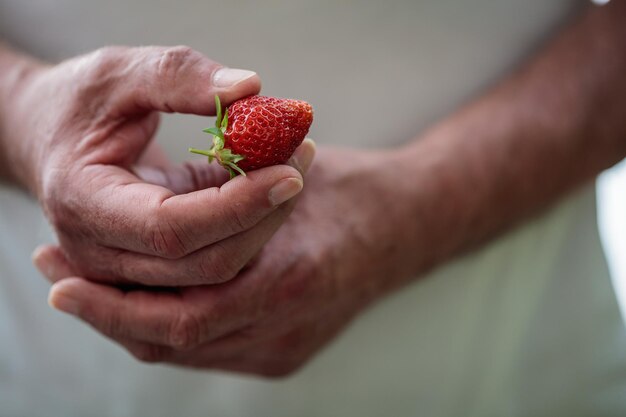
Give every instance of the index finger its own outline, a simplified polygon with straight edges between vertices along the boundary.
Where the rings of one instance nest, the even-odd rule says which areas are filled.
[[[91,70],[91,78],[106,78],[113,81],[113,90],[107,91],[108,113],[114,118],[154,111],[185,113],[204,115],[215,114],[214,95],[219,95],[225,105],[237,99],[258,93],[261,85],[260,79],[256,73],[248,70],[228,68],[210,59],[199,52],[185,46],[165,47],[149,46],[136,48],[114,47],[106,47],[86,56]]]

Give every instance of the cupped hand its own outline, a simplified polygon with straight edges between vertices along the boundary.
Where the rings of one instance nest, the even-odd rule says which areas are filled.
[[[410,184],[411,179],[399,179],[393,169],[395,156],[381,153],[326,149],[322,150],[307,176],[307,186],[299,198],[293,213],[247,268],[233,280],[219,285],[186,287],[168,291],[152,291],[148,289],[125,290],[81,279],[67,264],[58,250],[50,247],[38,254],[37,264],[53,282],[49,300],[52,306],[76,316],[124,346],[140,360],[166,362],[187,366],[218,369],[269,376],[283,376],[296,370],[333,338],[363,308],[400,284],[414,272],[414,258],[407,237],[414,238],[409,207],[402,200],[402,183]]]
[[[204,159],[200,164],[148,166],[141,161],[158,126],[159,112],[174,112],[209,115],[214,113],[214,96],[218,94],[225,104],[259,91],[261,82],[254,72],[226,68],[187,47],[156,47],[134,48],[110,47],[52,66],[41,66],[33,70],[24,80],[4,118],[3,140],[16,149],[13,153],[19,161],[15,176],[37,196],[55,230],[67,261],[76,272],[98,281],[168,286],[176,286],[222,282],[232,278],[260,249],[286,217],[292,205],[285,203],[302,189],[302,176],[298,170],[286,165],[267,168],[227,182],[221,168],[208,165]],[[306,166],[312,154],[304,152]]]

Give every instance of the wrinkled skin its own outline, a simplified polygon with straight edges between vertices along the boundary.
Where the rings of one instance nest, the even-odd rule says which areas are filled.
[[[244,271],[232,281],[219,285],[182,288],[172,292],[164,291],[155,292],[143,289],[127,291],[77,278],[58,250],[48,247],[40,254],[38,264],[56,265],[54,274],[47,274],[55,282],[50,301],[56,307],[78,316],[104,334],[122,344],[139,359],[271,376],[284,376],[296,370],[343,328],[358,313],[371,302],[402,282],[412,268],[402,254],[402,233],[390,219],[402,219],[404,208],[394,204],[396,190],[389,187],[390,181],[380,170],[381,161],[389,161],[394,155],[322,148],[319,152],[319,163],[313,165],[307,177],[307,185],[291,216]]]
[[[601,8],[592,8],[560,34],[529,63],[494,88],[445,119],[402,150],[404,159],[393,153],[372,154],[367,152],[322,150],[307,179],[307,186],[292,216],[264,248],[258,259],[232,281],[214,286],[182,288],[175,292],[127,291],[72,277],[78,275],[55,248],[43,248],[34,260],[54,282],[50,298],[51,305],[82,318],[101,331],[126,345],[134,354],[143,359],[269,375],[284,375],[297,368],[368,303],[419,273],[481,243],[549,205],[624,157],[626,150],[623,110],[626,106],[623,77],[626,61],[624,51],[626,3],[615,1]]]
[[[27,141],[18,153],[24,169],[13,174],[38,197],[59,238],[60,246],[45,246],[36,251],[33,262],[54,282],[49,302],[58,309],[75,314],[143,360],[222,369],[270,376],[287,375],[303,364],[368,304],[402,282],[414,269],[405,254],[411,232],[409,205],[396,203],[406,193],[410,181],[398,179],[392,170],[380,168],[397,164],[398,154],[384,152],[326,149],[306,177],[307,185],[298,204],[295,198],[315,152],[312,141],[305,141],[291,158],[290,165],[268,167],[228,181],[226,171],[204,162],[173,166],[151,140],[158,127],[158,111],[212,114],[215,92],[227,103],[259,89],[256,75],[228,88],[215,87],[214,73],[221,67],[188,48],[173,48],[109,48],[53,66],[37,66],[25,80],[9,116],[25,121],[11,134],[38,139],[37,147]],[[193,87],[201,83],[211,87],[205,90]]]
[[[9,157],[14,161],[12,174],[38,198],[59,239],[62,248],[74,270],[92,280],[113,283],[178,286],[223,282],[233,278],[252,258],[286,218],[293,205],[285,202],[302,188],[302,173],[288,165],[272,167],[226,182],[227,176],[222,168],[207,165],[205,159],[179,166],[168,164],[163,158],[155,165],[159,150],[149,146],[158,126],[159,112],[176,112],[203,115],[214,114],[214,94],[219,94],[225,104],[259,91],[261,82],[253,72],[239,72],[246,77],[233,84],[224,85],[223,67],[187,47],[164,48],[160,47],[128,48],[107,48],[51,66],[33,63],[13,92],[12,104],[3,115],[1,138],[12,146],[6,147]],[[159,186],[146,181],[144,175],[161,178]],[[145,159],[151,160],[151,170],[145,170]],[[313,156],[310,150],[303,153],[309,160]]]

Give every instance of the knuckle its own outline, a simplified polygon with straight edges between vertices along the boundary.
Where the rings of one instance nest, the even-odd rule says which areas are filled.
[[[239,270],[236,259],[238,254],[229,252],[227,248],[220,242],[217,242],[212,245],[211,244],[210,255],[201,260],[198,265],[200,276],[205,282],[214,284],[227,282],[235,277]]]
[[[120,65],[124,61],[126,48],[115,46],[108,46],[96,50],[93,52],[85,56],[85,62],[81,69],[85,80],[88,82],[82,86],[89,86],[93,84],[100,85],[105,81],[110,80],[112,73],[112,69]]]
[[[309,263],[301,257],[296,265],[286,271],[289,275],[289,280],[284,280],[274,288],[272,292],[268,298],[266,308],[271,311],[279,306],[290,305],[298,302],[304,299],[318,299],[326,293],[331,294],[333,293],[326,291],[325,286],[330,285],[329,283],[324,283],[318,278],[322,275],[318,265]]]
[[[193,61],[197,54],[193,49],[187,46],[176,46],[174,47],[164,48],[159,53],[156,62],[156,73],[158,78],[167,84],[175,83],[180,73]]]
[[[128,56],[125,52],[127,48],[109,46],[97,50],[81,58],[75,70],[76,76],[72,78],[73,87],[72,92],[74,100],[71,114],[83,114],[88,113],[94,116],[106,114],[107,108],[107,102],[111,91],[124,75],[119,70],[127,67]]]
[[[222,275],[225,273],[220,270],[221,269],[216,267],[216,263],[206,259],[201,259],[196,266],[197,270],[194,274],[198,277],[198,281],[204,283],[211,284],[223,282],[228,279]]]
[[[160,216],[152,216],[145,227],[144,238],[145,245],[156,255],[164,258],[173,259],[178,259],[184,256],[188,253],[184,238],[176,226],[166,221]]]
[[[240,205],[228,205],[224,208],[225,212],[223,218],[228,220],[231,227],[231,233],[237,233],[246,230],[253,226],[257,221],[258,219],[253,216],[242,211]]]
[[[129,260],[125,255],[125,251],[121,250],[115,250],[111,249],[111,258],[105,260],[106,264],[105,266],[108,277],[107,281],[114,282],[120,282],[136,281],[136,278],[139,274],[135,267],[133,262],[129,262]]]
[[[187,312],[182,312],[172,324],[170,332],[169,344],[177,350],[188,350],[197,347],[200,343],[201,324],[199,319],[194,314]]]
[[[122,47],[116,46],[104,46],[94,51],[88,55],[91,59],[93,64],[107,64],[116,61],[123,53],[127,49]]]

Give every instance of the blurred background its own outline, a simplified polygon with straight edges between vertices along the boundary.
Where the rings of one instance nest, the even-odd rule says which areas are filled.
[[[601,235],[623,319],[626,307],[626,161],[599,177],[596,196],[590,185],[521,227],[473,254],[446,265],[426,279],[385,300],[365,314],[301,373],[286,381],[265,382],[256,379],[141,364],[82,324],[49,309],[45,302],[49,285],[34,269],[27,258],[36,244],[54,239],[36,204],[14,193],[0,204],[0,236],[12,237],[0,241],[0,266],[15,265],[15,272],[0,277],[0,415],[85,416],[102,409],[115,416],[205,415],[208,403],[212,416],[303,416],[323,406],[327,415],[503,416],[625,415],[626,338],[597,239],[594,214],[597,203]],[[0,34],[31,53],[53,62],[106,45],[186,44],[230,66],[255,69],[262,76],[264,94],[305,99],[314,105],[316,121],[310,135],[321,144],[372,148],[403,143],[487,88],[534,53],[563,22],[589,4],[589,0],[474,0],[322,1],[258,2],[247,0],[231,2],[148,0],[111,0],[104,2],[77,0],[0,0]],[[187,147],[205,145],[207,138],[200,131],[212,123],[208,118],[168,114],[157,138],[175,162],[188,158]],[[40,412],[23,413],[24,403]]]

